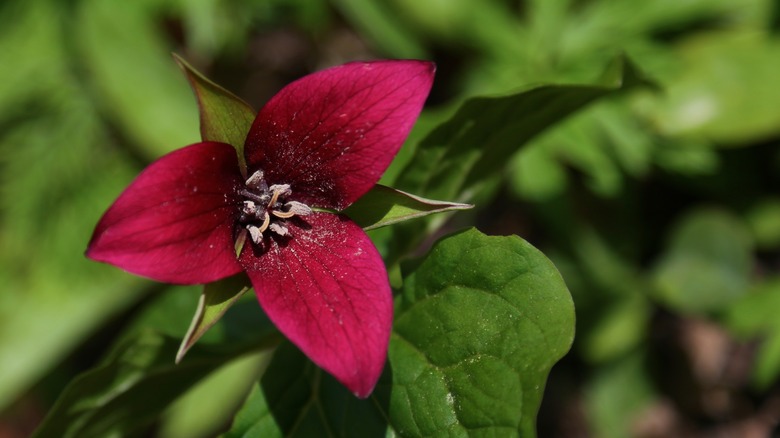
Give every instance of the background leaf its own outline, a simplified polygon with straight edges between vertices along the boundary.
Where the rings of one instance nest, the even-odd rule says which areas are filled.
[[[728,214],[714,210],[703,210],[692,213],[681,221],[673,233],[667,252],[663,255],[656,268],[654,278],[657,291],[656,296],[669,306],[682,311],[697,312],[713,311],[724,308],[737,300],[746,293],[749,287],[751,242],[747,231],[740,222]]]
[[[90,74],[101,106],[135,143],[147,159],[151,160],[175,149],[197,141],[197,114],[187,86],[170,57],[171,50],[155,21],[155,15],[163,10],[161,2],[147,1],[117,4],[104,0],[85,0],[77,4],[79,26],[75,28],[80,51]]]
[[[169,291],[158,299],[125,330],[112,350],[97,366],[73,380],[64,391],[36,433],[35,437],[91,437],[143,435],[148,425],[158,419],[165,409],[217,369],[236,365],[235,360],[250,362],[248,369],[253,375],[261,358],[247,359],[245,354],[274,347],[279,341],[280,335],[262,312],[254,299],[248,299],[230,308],[230,317],[220,320],[179,365],[175,363],[178,339],[187,327],[187,316],[192,310],[192,288],[178,288]],[[200,396],[199,402],[203,407],[215,403],[229,403],[224,399],[214,399],[216,392]],[[153,401],[149,400],[150,393],[156,394]],[[220,393],[226,397],[230,394]]]
[[[752,371],[752,383],[759,388],[766,388],[776,381],[780,373],[780,321],[777,317],[777,310],[780,306],[780,278],[770,278],[753,288],[750,293],[727,310],[725,317],[727,325],[736,333],[742,337],[747,338],[760,339],[760,345],[755,366]]]
[[[119,4],[106,0],[0,0],[0,239],[0,436],[29,437],[68,382],[93,366],[119,338],[128,343],[150,329],[179,340],[189,324],[198,291],[154,284],[82,258],[84,247],[100,214],[150,159],[199,139],[192,95],[169,53],[181,53],[207,76],[258,108],[284,85],[312,71],[358,59],[421,57],[437,63],[437,76],[423,115],[381,183],[392,187],[402,169],[419,164],[415,153],[422,140],[474,98],[510,96],[548,84],[594,84],[609,61],[624,53],[665,88],[661,94],[639,90],[597,100],[549,126],[529,140],[506,148],[507,155],[484,172],[490,177],[462,195],[476,205],[468,214],[441,215],[368,232],[387,257],[392,284],[400,290],[404,282],[397,259],[425,252],[440,234],[470,224],[489,234],[522,236],[550,257],[562,273],[577,305],[577,336],[573,350],[552,369],[538,417],[539,436],[593,436],[772,435],[780,352],[775,320],[780,239],[777,196],[780,191],[780,165],[776,69],[780,8],[775,0],[584,0],[457,0],[442,2],[395,0],[132,1]],[[198,438],[218,433],[203,424],[225,425],[259,370],[249,365],[223,366],[184,391],[141,435]],[[300,430],[322,418],[342,418],[335,430],[371,436],[386,434],[390,390],[373,404],[358,405],[329,377],[320,373],[317,396],[306,386],[302,396],[311,403],[272,401],[287,409],[307,408]],[[713,250],[671,250],[676,230],[703,207],[725,218],[720,226],[702,225],[714,240],[752,241],[734,246],[734,260]],[[256,316],[257,303],[248,295],[198,341],[198,349],[234,342],[250,344]],[[741,292],[716,304],[682,303],[723,275],[743,278]],[[699,283],[696,271],[681,269],[669,277],[672,300],[659,290],[658,275],[667,262],[686,252],[715,271]],[[298,354],[286,354],[283,345],[277,369],[318,371]],[[425,413],[450,409],[433,404],[417,411],[416,422],[429,423]],[[528,106],[530,118],[546,107]],[[428,198],[456,200],[411,190]],[[393,384],[391,369],[384,384]]]
[[[95,223],[108,203],[132,177],[137,169],[132,156],[116,148],[105,146],[112,141],[69,63],[70,56],[62,38],[68,23],[64,5],[56,2],[5,2],[0,9],[3,32],[0,41],[0,64],[14,67],[0,69],[0,184],[0,278],[3,282],[3,292],[0,296],[0,412],[62,361],[85,338],[148,292],[146,283],[113,269],[89,261],[82,255]]]
[[[63,394],[44,424],[36,432],[35,437],[100,437],[138,433],[158,416],[160,412],[189,387],[224,363],[227,359],[222,356],[199,356],[191,355],[189,363],[177,368],[170,359],[176,353],[177,341],[149,331],[118,347],[106,363],[75,380]],[[152,390],[157,396],[150,400],[146,395]]]

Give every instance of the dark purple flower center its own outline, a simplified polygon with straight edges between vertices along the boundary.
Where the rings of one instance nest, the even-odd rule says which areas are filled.
[[[312,209],[304,203],[286,199],[293,193],[289,184],[280,184],[268,185],[261,170],[257,170],[246,181],[246,187],[238,193],[244,198],[239,223],[244,228],[239,231],[239,239],[244,240],[247,232],[252,241],[257,245],[261,244],[265,233],[269,231],[281,236],[289,236],[289,230],[286,224],[287,220],[297,215],[304,216],[312,213]]]

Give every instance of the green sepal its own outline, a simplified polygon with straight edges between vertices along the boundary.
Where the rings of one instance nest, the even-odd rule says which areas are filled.
[[[250,105],[232,93],[207,78],[195,69],[177,54],[172,55],[185,74],[195,94],[199,108],[201,137],[203,141],[212,141],[226,143],[232,145],[236,150],[242,175],[246,178],[246,164],[243,151],[245,140],[257,113]]]
[[[243,273],[235,276],[205,285],[199,299],[197,308],[190,326],[182,341],[176,356],[175,362],[179,363],[190,349],[210,328],[214,326],[230,307],[238,301],[251,287],[248,279]]]
[[[357,201],[343,212],[366,230],[370,230],[436,213],[449,211],[470,209],[474,205],[427,199],[388,187],[377,184]]]

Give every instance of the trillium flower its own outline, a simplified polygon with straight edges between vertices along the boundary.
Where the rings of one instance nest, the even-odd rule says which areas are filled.
[[[242,158],[233,146],[217,142],[200,142],[175,151],[150,164],[113,203],[98,223],[86,252],[88,257],[158,281],[179,284],[207,284],[245,271],[263,309],[278,328],[314,362],[331,374],[360,398],[370,395],[385,363],[392,322],[392,294],[382,258],[364,231],[341,212],[374,186],[405,140],[429,93],[434,73],[434,64],[421,61],[379,61],[346,64],[309,75],[285,87],[260,110],[246,138]]]

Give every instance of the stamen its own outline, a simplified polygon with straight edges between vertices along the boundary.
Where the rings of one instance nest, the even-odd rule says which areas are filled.
[[[255,203],[250,200],[246,200],[242,202],[244,205],[243,212],[248,215],[253,215],[257,212],[257,208]]]
[[[273,193],[272,197],[268,204],[269,207],[273,208],[281,195],[283,197],[289,196],[292,193],[290,187],[291,186],[287,184],[275,185],[270,186],[269,190]]]
[[[247,198],[259,203],[264,204],[269,200],[268,195],[258,195],[247,190],[243,189],[238,193],[241,195]]]
[[[261,226],[259,227],[259,231],[261,232],[265,231],[268,227],[270,223],[270,215],[268,215],[268,213],[264,211],[263,214],[263,222]]]
[[[279,218],[286,219],[295,216],[295,213],[291,211],[289,212],[284,212],[280,211],[274,210],[271,213],[275,216]]]
[[[311,214],[313,212],[311,208],[307,205],[303,203],[296,201],[289,201],[284,205],[288,208],[288,212],[291,212],[297,215],[303,216]]]
[[[275,192],[279,192],[280,197],[281,196],[288,196],[292,194],[291,188],[289,184],[274,184],[269,187],[269,191]]]
[[[264,173],[258,169],[246,181],[246,187],[240,190],[239,194],[244,197],[239,220],[243,227],[236,239],[241,241],[240,247],[243,247],[243,240],[250,239],[255,245],[261,245],[265,234],[267,229],[279,236],[290,236],[290,230],[284,220],[298,215],[303,216],[312,214],[312,209],[303,203],[295,201],[286,201],[286,198],[292,194],[291,186],[287,184],[274,184],[269,187],[264,178]]]

